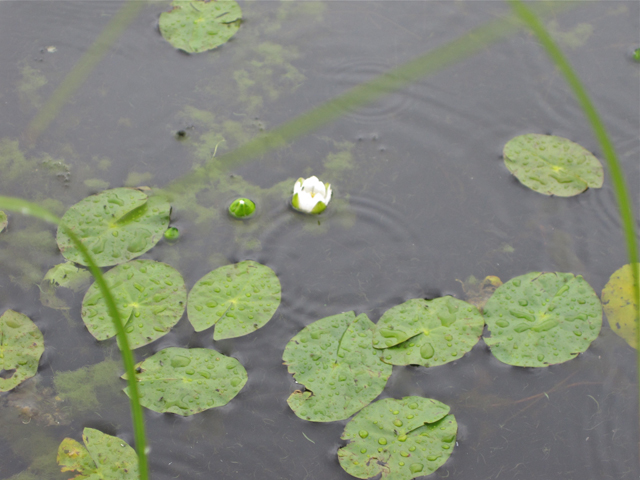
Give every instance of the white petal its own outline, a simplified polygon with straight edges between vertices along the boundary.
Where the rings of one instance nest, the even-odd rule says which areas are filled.
[[[331,187],[329,183],[327,183],[326,186],[326,194],[324,200],[325,205],[327,205],[331,199],[332,193]]]
[[[305,191],[298,193],[298,208],[299,210],[307,213],[311,212],[317,203],[319,199],[316,195],[316,198],[312,198],[310,194]]]

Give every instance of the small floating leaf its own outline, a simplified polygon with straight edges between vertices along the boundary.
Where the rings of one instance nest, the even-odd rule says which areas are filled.
[[[132,348],[137,348],[147,344],[165,335],[180,319],[185,309],[186,291],[183,278],[178,271],[166,264],[149,260],[135,260],[115,267],[104,274],[104,278],[114,297]],[[88,290],[83,300],[82,318],[90,333],[98,340],[104,340],[116,336],[116,329],[108,312],[105,301],[95,282]]]
[[[141,255],[153,247],[161,238],[168,226],[171,207],[167,202],[158,197],[149,197],[141,191],[130,188],[118,188],[104,191],[86,198],[69,208],[60,221],[73,231],[93,255],[98,266],[109,266],[125,262]],[[62,229],[58,227],[57,242],[62,254],[69,260],[86,266],[82,256]]]
[[[602,324],[602,308],[594,291],[582,277],[567,273],[546,273],[532,272],[513,279],[499,287],[488,301],[484,310],[484,317],[491,335],[485,338],[485,342],[500,361],[512,365],[527,367],[542,367],[567,361],[584,352],[598,335]]]
[[[380,361],[380,352],[372,348],[372,329],[374,325],[364,313],[356,317],[352,311],[321,319],[309,325],[292,338],[284,350],[283,359],[293,377],[306,388],[304,392],[294,391],[287,400],[289,405],[298,417],[311,421],[326,422],[346,419],[367,405],[382,392],[392,371],[392,367]]]
[[[349,474],[358,478],[365,479],[381,474],[383,479],[409,480],[416,477],[429,475],[443,465],[451,454],[455,443],[457,428],[455,417],[449,414],[449,406],[435,400],[414,396],[410,396],[399,400],[388,398],[371,404],[359,412],[346,426],[341,438],[350,442],[338,450],[338,459],[343,469]]]
[[[238,394],[247,381],[247,373],[243,366],[235,359],[224,355],[214,350],[201,348],[187,349],[172,347],[164,349],[137,365],[137,379],[142,405],[156,412],[169,412],[184,416],[188,416],[208,409],[225,405]],[[124,390],[129,396],[129,386]]]
[[[39,361],[44,349],[44,341],[42,333],[35,324],[25,315],[8,309],[0,318],[0,370],[5,372],[4,378],[0,378],[0,392],[6,392],[14,388],[25,380],[34,376],[37,372]],[[7,375],[13,370],[13,375]]]
[[[638,319],[638,306],[633,287],[633,278],[631,265],[627,264],[614,272],[603,289],[601,295],[603,307],[611,328],[614,332],[625,340],[631,347],[636,348],[636,331]],[[639,263],[635,268],[640,269]]]
[[[72,438],[65,438],[59,446],[57,458],[57,463],[62,467],[61,472],[75,471],[80,474],[73,478],[92,480],[137,480],[139,476],[138,469],[138,460],[135,451],[123,440],[117,437],[111,436],[91,428],[84,428],[83,435],[84,446]]]
[[[168,12],[164,12],[160,15],[159,26],[162,36],[175,47],[189,53],[197,53],[213,49],[225,43],[236,33],[240,26],[242,17],[242,12],[238,4],[232,0],[194,0],[190,1],[182,0],[174,0],[171,4],[173,8]]]
[[[48,281],[53,285],[71,289],[75,292],[77,292],[85,288],[92,278],[91,274],[88,269],[80,268],[69,261],[53,266],[45,275],[43,280]]]
[[[202,331],[215,324],[214,340],[219,340],[246,335],[265,325],[272,317],[280,304],[281,296],[281,285],[274,271],[268,267],[253,261],[244,261],[236,264],[221,267],[207,274],[196,283],[189,294],[187,313],[189,320],[196,331]]]
[[[539,193],[565,197],[577,195],[589,188],[598,188],[602,186],[604,177],[602,165],[594,155],[579,145],[567,139],[557,136],[534,134],[528,134],[514,137],[505,145],[503,153],[505,165],[524,185]]]
[[[412,299],[385,312],[374,329],[373,342],[375,348],[383,349],[382,358],[384,362],[395,365],[407,365],[411,364],[429,366],[441,365],[459,359],[476,344],[481,336],[484,325],[483,317],[476,308],[468,303],[449,296],[432,300]]]
[[[6,214],[2,211],[0,211],[0,232],[1,232],[5,229],[8,224],[8,219]]]

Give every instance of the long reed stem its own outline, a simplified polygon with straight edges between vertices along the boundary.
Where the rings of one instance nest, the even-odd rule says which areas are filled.
[[[576,97],[590,124],[597,139],[601,146],[603,154],[608,166],[622,222],[622,227],[632,271],[636,304],[640,307],[640,293],[639,270],[636,266],[638,262],[638,248],[634,217],[631,198],[629,194],[622,168],[617,158],[613,144],[610,139],[604,124],[582,83],[567,59],[551,37],[535,13],[519,0],[508,0],[515,14],[531,29],[565,78]],[[640,408],[640,327],[636,316],[636,349],[639,402]]]
[[[65,225],[61,223],[60,218],[38,205],[17,198],[0,196],[0,208],[31,216],[59,225],[69,237],[81,253],[89,268],[105,300],[109,314],[116,328],[118,341],[120,348],[129,387],[131,411],[134,431],[135,445],[137,451],[139,464],[139,480],[148,480],[148,464],[146,454],[146,442],[143,412],[140,404],[135,369],[134,358],[125,332],[123,323],[110,290],[105,281],[100,269],[87,249],[74,232]]]

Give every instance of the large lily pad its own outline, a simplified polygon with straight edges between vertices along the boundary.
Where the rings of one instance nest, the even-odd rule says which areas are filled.
[[[410,396],[399,400],[388,398],[374,403],[366,407],[348,423],[341,438],[350,442],[338,451],[339,461],[343,469],[353,476],[364,479],[374,477],[381,473],[382,479],[395,480],[409,480],[416,477],[429,475],[445,463],[452,452],[455,442],[457,430],[457,423],[454,416],[449,414],[449,406],[435,400],[414,396]]]
[[[173,0],[171,11],[162,13],[159,20],[159,26],[162,36],[176,48],[183,50],[189,53],[197,53],[213,49],[225,43],[236,33],[240,26],[242,17],[242,12],[238,4],[232,0],[217,1],[213,0],[195,0],[191,1],[179,0]]]
[[[614,272],[603,289],[601,297],[603,306],[611,328],[614,332],[625,340],[631,347],[636,348],[636,332],[638,320],[638,303],[634,293],[633,282],[633,277],[631,265],[627,264]],[[640,264],[636,264],[636,269],[640,269]]]
[[[69,208],[60,221],[73,231],[88,249],[99,266],[109,266],[125,262],[141,255],[153,247],[162,237],[169,224],[171,207],[167,202],[158,197],[149,197],[140,190],[128,188],[118,188],[104,191],[86,198]],[[62,253],[67,259],[86,266],[85,260],[72,242],[69,236],[65,234],[63,228],[58,227],[57,242]]]
[[[384,362],[395,365],[417,365],[432,366],[441,365],[459,359],[477,343],[482,333],[484,325],[483,317],[473,305],[449,296],[432,300],[412,299],[385,312],[377,324],[373,336],[373,346],[377,349],[383,349],[382,358]]]
[[[189,320],[196,331],[202,331],[215,324],[214,340],[239,337],[252,332],[265,325],[272,317],[280,304],[281,296],[281,285],[275,273],[270,268],[253,261],[245,261],[221,267],[207,274],[196,283],[189,294],[187,313]]]
[[[356,317],[352,311],[320,319],[307,326],[288,343],[284,351],[283,360],[289,371],[307,390],[293,392],[287,400],[289,405],[298,417],[309,421],[324,422],[346,419],[367,405],[382,392],[392,371],[392,367],[380,361],[380,352],[372,348],[372,329],[374,325],[364,313]]]
[[[137,348],[147,344],[165,335],[180,319],[185,309],[186,291],[183,278],[178,271],[166,264],[149,260],[136,260],[115,267],[104,274],[104,278],[114,297],[130,343],[131,348]],[[116,336],[116,329],[108,312],[104,298],[94,282],[84,296],[82,308],[82,318],[90,333],[98,340],[104,340]]]
[[[584,352],[598,335],[602,324],[602,309],[599,299],[591,287],[580,275],[576,276],[570,273],[548,273],[532,272],[512,279],[500,286],[486,304],[484,310],[485,320],[491,335],[484,340],[493,353],[500,361],[512,365],[528,367],[542,367],[567,361]]]
[[[57,458],[57,463],[62,467],[61,472],[74,471],[79,473],[74,479],[101,480],[137,480],[139,476],[138,469],[138,460],[135,451],[125,442],[117,437],[111,436],[91,428],[84,428],[83,435],[84,446],[72,438],[65,438],[59,446]]]
[[[602,165],[594,155],[581,146],[567,139],[557,136],[534,134],[528,134],[514,137],[505,145],[503,153],[505,165],[523,184],[535,191],[547,195],[553,195],[565,197],[577,195],[589,188],[598,188],[602,186],[604,177]]]
[[[189,349],[171,347],[161,351],[137,365],[137,379],[141,398],[139,403],[155,412],[169,412],[184,416],[188,416],[208,409],[225,405],[238,394],[247,381],[247,373],[243,366],[235,359],[224,355],[214,350],[201,348]],[[129,386],[124,390],[129,396]],[[126,378],[126,373],[122,378]]]
[[[4,373],[0,381],[0,392],[6,392],[14,388],[25,380],[34,376],[37,372],[39,361],[44,349],[44,340],[41,331],[26,315],[8,309],[0,318],[0,372]]]

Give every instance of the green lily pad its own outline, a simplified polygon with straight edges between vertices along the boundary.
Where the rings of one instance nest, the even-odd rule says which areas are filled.
[[[74,471],[79,473],[74,479],[101,480],[137,480],[139,476],[138,469],[138,461],[136,453],[127,443],[120,438],[108,435],[91,428],[84,428],[83,435],[84,446],[72,438],[65,438],[59,446],[57,457],[57,462],[61,467],[61,472]]]
[[[505,164],[511,173],[515,175],[522,184],[539,193],[564,197],[577,195],[589,188],[598,188],[602,186],[604,177],[602,165],[596,157],[583,147],[567,139],[557,136],[534,134],[526,134],[511,139],[504,147],[503,155]]]
[[[141,398],[140,403],[151,410],[162,413],[169,412],[184,416],[188,416],[208,409],[225,405],[238,394],[247,381],[247,373],[243,366],[235,359],[224,355],[214,350],[201,348],[188,349],[172,347],[161,351],[137,365],[137,379]],[[124,390],[129,396],[129,386]],[[127,378],[125,373],[122,378]]]
[[[631,347],[636,348],[636,333],[638,318],[638,305],[635,295],[633,285],[633,277],[631,265],[627,264],[614,272],[605,286],[602,291],[601,297],[603,306],[611,328],[614,332],[625,340]],[[640,269],[640,264],[636,264],[636,269]]]
[[[602,309],[599,299],[591,287],[580,275],[576,276],[570,273],[548,273],[532,272],[510,280],[498,288],[484,307],[484,317],[491,335],[484,338],[491,351],[501,362],[511,365],[527,367],[543,367],[564,362],[575,357],[586,350],[599,334],[602,322]]]
[[[90,282],[92,277],[91,273],[86,269],[82,268],[71,262],[64,262],[53,267],[47,272],[39,286],[40,292],[40,300],[42,304],[50,308],[61,310],[70,310],[65,300],[57,296],[57,292],[58,288],[67,288],[75,292],[85,289]]]
[[[367,405],[382,392],[392,371],[392,367],[380,361],[380,352],[372,348],[372,329],[374,325],[364,313],[356,317],[352,311],[320,319],[307,326],[287,343],[283,356],[284,363],[297,382],[305,385],[306,391],[294,391],[287,400],[289,405],[298,417],[309,421],[324,422],[346,419]]]
[[[0,211],[0,232],[1,232],[5,229],[8,224],[8,219],[6,213],[2,211]]]
[[[119,264],[140,256],[154,246],[162,237],[169,224],[171,207],[167,202],[158,197],[149,197],[140,190],[129,188],[118,188],[104,191],[86,198],[69,208],[60,221],[73,231],[92,254],[98,266],[107,266]],[[87,265],[82,256],[63,229],[59,227],[57,235],[58,246],[66,259],[83,265]]]
[[[454,446],[457,432],[457,423],[448,406],[435,400],[414,396],[410,396],[399,400],[388,398],[371,404],[358,413],[347,425],[341,438],[350,442],[338,450],[338,458],[343,469],[352,476],[365,479],[382,474],[382,479],[397,480],[409,480],[416,477],[429,475],[443,465],[451,454]]]
[[[394,365],[417,365],[432,366],[441,365],[458,359],[473,348],[481,336],[484,325],[483,317],[473,305],[449,296],[430,300],[412,299],[390,309],[384,313],[374,329],[373,346],[377,349],[383,349],[382,361]]]
[[[147,344],[163,336],[180,320],[185,308],[186,290],[183,278],[178,271],[166,264],[149,260],[135,260],[125,264],[117,266],[105,273],[104,278],[114,297],[130,343],[131,348],[137,348]],[[116,329],[109,314],[103,297],[95,282],[88,290],[83,300],[81,316],[90,333],[98,340],[104,340],[116,336]]]
[[[25,380],[34,376],[37,372],[39,361],[44,349],[44,340],[41,331],[26,315],[8,309],[0,318],[0,370],[5,373],[4,378],[0,378],[0,392],[6,392],[14,388]],[[13,374],[9,375],[13,370]]]
[[[175,0],[171,4],[173,8],[168,12],[164,12],[160,15],[159,24],[160,31],[163,37],[176,48],[180,49],[189,53],[197,53],[213,49],[227,42],[239,29],[242,19],[242,12],[238,4],[232,0],[217,1],[213,0],[195,0],[191,1]]]
[[[281,296],[281,285],[274,271],[269,268],[254,261],[245,261],[221,267],[207,274],[196,283],[189,294],[187,313],[193,328],[198,332],[206,329],[216,324],[213,339],[218,340],[243,336],[264,326],[272,317],[280,304]]]

